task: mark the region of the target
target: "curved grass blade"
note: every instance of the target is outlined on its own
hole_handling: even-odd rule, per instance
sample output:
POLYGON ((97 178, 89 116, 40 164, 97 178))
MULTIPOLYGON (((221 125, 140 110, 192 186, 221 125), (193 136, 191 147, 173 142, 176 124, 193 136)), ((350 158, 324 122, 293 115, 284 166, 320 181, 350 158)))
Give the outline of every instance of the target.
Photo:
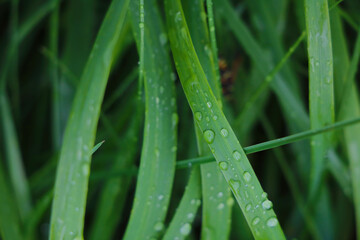
POLYGON ((88 180, 90 168, 91 154, 91 149, 94 143, 96 128, 99 116, 100 108, 111 66, 113 56, 112 53, 124 22, 129 0, 114 0, 111 4, 100 29, 92 51, 79 84, 72 108, 71 114, 66 128, 57 171, 54 194, 54 199, 52 209, 50 229, 50 239, 67 239, 82 238, 84 221, 88 180))
POLYGON ((31 201, 30 192, 28 184, 24 167, 22 162, 22 158, 20 149, 13 120, 9 106, 10 106, 7 95, 4 89, 0 89, 0 102, 1 124, 2 128, 3 136, 6 141, 4 141, 5 146, 6 160, 8 164, 8 169, 11 181, 14 191, 15 198, 18 206, 20 215, 22 220, 25 220, 31 210, 31 201))
MULTIPOLYGON (((226 201, 230 196, 230 191, 228 186, 220 171, 219 172, 215 163, 201 165, 202 191, 203 200, 202 211, 202 218, 201 239, 227 239, 230 231, 231 213, 231 206, 227 205, 226 201)), ((189 0, 183 2, 186 19, 189 24, 189 30, 194 46, 197 55, 207 78, 208 82, 218 101, 221 105, 220 86, 219 75, 216 70, 217 62, 217 53, 215 54, 210 42, 205 10, 203 5, 203 1, 195 1, 189 0)), ((195 122, 196 135, 198 146, 198 151, 200 156, 205 156, 211 154, 211 152, 203 138, 202 133, 195 122)), ((214 34, 214 25, 212 28, 214 34)))
POLYGON ((174 84, 172 78, 172 72, 170 58, 167 47, 167 37, 162 25, 160 14, 156 6, 156 1, 145 1, 142 12, 141 6, 138 1, 133 1, 130 6, 131 10, 131 20, 137 45, 141 55, 141 29, 144 30, 144 56, 145 98, 145 124, 143 145, 134 201, 130 217, 125 234, 124 239, 135 239, 158 238, 164 227, 164 222, 170 198, 175 170, 176 150, 176 138, 177 120, 178 116, 176 112, 174 84), (144 19, 141 18, 144 11, 144 19))
POLYGON ((163 240, 169 240, 178 239, 180 240, 185 239, 190 234, 191 230, 192 223, 195 219, 196 213, 201 203, 201 182, 200 169, 197 165, 191 171, 189 180, 182 198, 180 203, 177 209, 163 238, 163 240))
POLYGON ((3 240, 22 240, 23 238, 21 232, 20 217, 15 203, 16 203, 15 199, 12 195, 11 191, 9 188, 10 184, 6 179, 5 171, 2 164, 2 160, 0 155, 0 214, 0 235, 3 240))
POLYGON ((251 229, 256 239, 285 239, 284 235, 272 208, 272 204, 267 198, 248 160, 235 135, 221 110, 219 105, 210 87, 207 82, 205 74, 197 57, 194 49, 184 17, 180 1, 165 0, 165 9, 170 41, 176 67, 178 71, 182 85, 190 106, 192 110, 205 139, 213 153, 218 163, 220 168, 240 206, 251 229))
MULTIPOLYGON (((306 21, 308 42, 309 75, 310 83, 309 87, 310 103, 310 114, 311 128, 315 129, 334 123, 334 100, 333 77, 333 64, 329 17, 327 0, 319 1, 305 0, 306 15, 306 21)), ((331 133, 312 137, 312 160, 310 188, 310 195, 312 199, 322 183, 322 175, 325 165, 325 154, 329 148, 331 143, 331 133)))

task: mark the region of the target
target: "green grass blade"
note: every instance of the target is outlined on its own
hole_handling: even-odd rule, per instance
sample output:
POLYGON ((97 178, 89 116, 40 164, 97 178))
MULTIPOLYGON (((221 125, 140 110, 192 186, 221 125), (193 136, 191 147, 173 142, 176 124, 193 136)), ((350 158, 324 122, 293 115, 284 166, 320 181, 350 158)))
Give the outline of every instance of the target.
MULTIPOLYGON (((334 122, 334 100, 333 77, 333 63, 329 16, 327 1, 325 0, 321 1, 305 0, 306 21, 308 41, 309 78, 310 80, 309 88, 310 106, 310 114, 311 128, 314 129, 325 126, 334 122)), ((331 139, 331 134, 326 134, 312 137, 312 163, 310 180, 310 196, 313 197, 322 183, 322 178, 325 162, 325 154, 330 147, 331 139)))
POLYGON ((172 69, 167 44, 167 38, 166 33, 163 28, 159 12, 155 1, 145 1, 143 8, 145 20, 140 23, 142 10, 139 5, 138 0, 131 3, 131 19, 135 38, 141 55, 141 29, 144 28, 144 53, 145 101, 145 122, 144 137, 139 172, 136 187, 135 197, 130 217, 125 234, 124 239, 144 239, 153 237, 158 238, 164 227, 164 222, 170 198, 175 170, 176 151, 177 139, 176 133, 178 116, 176 112, 175 93, 174 83, 171 78, 172 74, 172 69))
MULTIPOLYGON (((360 138, 360 126, 354 126, 349 128, 344 131, 345 135, 346 147, 349 159, 352 182, 353 194, 355 210, 356 223, 357 239, 360 240, 360 172, 360 154, 359 150, 360 138)), ((360 114, 360 107, 359 98, 356 85, 354 81, 355 78, 360 57, 360 29, 359 29, 355 47, 354 54, 351 60, 349 69, 347 74, 345 86, 350 82, 350 87, 345 87, 346 91, 343 96, 342 103, 339 115, 339 118, 342 119, 356 115, 360 114)))
POLYGON ((54 194, 54 199, 52 209, 50 229, 50 239, 67 239, 82 238, 85 212, 87 190, 91 156, 91 150, 94 143, 97 123, 99 116, 100 108, 110 70, 113 56, 112 53, 124 22, 129 0, 115 0, 111 4, 100 29, 92 51, 80 81, 78 90, 75 97, 70 117, 66 128, 57 171, 54 194))
MULTIPOLYGON (((55 64, 49 62, 49 78, 51 82, 52 86, 52 106, 53 104, 52 111, 52 137, 53 145, 54 149, 58 150, 61 146, 62 133, 61 132, 60 113, 61 115, 60 109, 59 82, 58 69, 55 64)), ((56 6, 52 13, 50 17, 49 30, 49 50, 53 53, 55 58, 57 58, 58 54, 59 17, 59 5, 58 1, 54 1, 57 2, 56 6)))
POLYGON ((196 55, 184 17, 180 1, 167 1, 165 3, 165 9, 170 41, 176 67, 187 98, 199 126, 203 133, 205 139, 213 153, 217 161, 222 172, 234 194, 239 204, 256 239, 285 239, 284 235, 273 210, 270 206, 270 202, 264 193, 256 176, 248 160, 235 135, 220 108, 219 104, 216 99, 207 82, 205 74, 196 55))
POLYGON ((23 238, 21 231, 20 217, 17 208, 15 204, 16 202, 15 198, 12 195, 11 191, 9 187, 11 185, 6 179, 5 170, 2 165, 2 161, 0 158, 0 217, 0 235, 3 240, 22 240, 23 238))
POLYGON ((181 240, 186 238, 191 232, 191 226, 195 218, 198 209, 201 203, 201 184, 200 167, 194 167, 191 172, 189 180, 183 196, 174 216, 171 221, 169 226, 166 231, 165 236, 164 234, 163 240, 168 240, 177 239, 181 240))
MULTIPOLYGON (((220 171, 219 172, 215 163, 201 165, 202 191, 203 200, 202 211, 202 222, 201 239, 227 239, 230 231, 231 211, 230 206, 226 204, 226 200, 230 197, 230 191, 228 186, 220 171), (218 219, 224 219, 220 223, 218 219)), ((217 52, 214 56, 214 46, 209 47, 217 43, 210 41, 208 28, 205 16, 206 16, 205 10, 202 1, 190 1, 182 1, 186 18, 189 25, 189 31, 198 57, 207 78, 208 82, 218 101, 221 104, 219 73, 216 68, 217 64, 217 52)), ((203 138, 202 133, 196 124, 195 125, 199 156, 212 154, 203 138)), ((212 27, 214 35, 214 25, 212 27)))
POLYGON ((31 199, 30 192, 25 171, 22 161, 21 153, 14 124, 9 106, 10 106, 7 95, 3 88, 0 92, 0 105, 1 121, 3 136, 4 140, 7 165, 14 192, 15 197, 20 214, 22 220, 24 220, 31 211, 31 199))

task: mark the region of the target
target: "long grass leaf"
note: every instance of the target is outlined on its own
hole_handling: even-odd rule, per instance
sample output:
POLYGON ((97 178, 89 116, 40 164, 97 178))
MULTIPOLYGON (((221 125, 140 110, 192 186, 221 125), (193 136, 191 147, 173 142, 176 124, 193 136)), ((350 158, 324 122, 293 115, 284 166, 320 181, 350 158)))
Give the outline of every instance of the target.
POLYGON ((81 78, 76 96, 75 97, 71 113, 66 129, 57 172, 54 193, 54 199, 52 209, 50 229, 50 239, 67 239, 82 238, 83 231, 88 179, 90 171, 91 149, 94 143, 96 128, 99 116, 100 108, 113 58, 112 54, 118 37, 124 22, 129 0, 114 0, 110 6, 99 32, 91 54, 81 78))
MULTIPOLYGON (((172 79, 172 67, 170 62, 170 58, 167 46, 167 35, 163 28, 162 21, 155 1, 145 1, 143 7, 137 0, 130 4, 131 10, 131 20, 136 41, 141 56, 142 43, 141 33, 144 29, 144 54, 143 58, 144 64, 143 68, 145 92, 145 122, 144 137, 139 170, 136 187, 135 197, 130 217, 125 234, 124 239, 144 239, 153 237, 158 238, 162 232, 170 198, 175 170, 177 139, 176 133, 178 117, 175 104, 175 92, 174 83, 172 79)), ((140 66, 140 79, 142 70, 140 66)))
MULTIPOLYGON (((215 163, 201 165, 202 191, 203 200, 202 211, 202 222, 201 239, 227 239, 229 235, 231 216, 231 207, 225 202, 230 196, 230 191, 226 182, 217 167, 215 163), (220 224, 218 219, 224 219, 220 224)), ((211 43, 207 24, 205 16, 206 16, 205 10, 202 1, 183 1, 185 15, 187 20, 192 41, 194 42, 194 47, 200 62, 207 78, 208 82, 218 101, 221 104, 219 72, 217 72, 216 63, 217 58, 213 51, 216 46, 209 47, 217 44, 213 42, 211 43)), ((199 156, 212 154, 203 138, 202 134, 197 125, 195 125, 199 156)), ((214 35, 214 26, 211 27, 214 35)))
POLYGON ((285 239, 284 235, 273 210, 271 204, 263 190, 248 160, 235 135, 221 110, 217 101, 206 80, 205 74, 196 55, 184 17, 180 1, 165 1, 165 9, 171 47, 182 85, 190 106, 207 143, 212 151, 218 163, 220 168, 240 206, 256 239, 285 239))
POLYGON ((201 184, 200 167, 194 167, 191 172, 189 180, 184 193, 181 199, 181 201, 176 211, 174 216, 171 221, 169 226, 167 229, 163 238, 165 240, 179 239, 180 240, 185 239, 190 234, 192 227, 191 227, 196 215, 197 210, 201 204, 201 184))

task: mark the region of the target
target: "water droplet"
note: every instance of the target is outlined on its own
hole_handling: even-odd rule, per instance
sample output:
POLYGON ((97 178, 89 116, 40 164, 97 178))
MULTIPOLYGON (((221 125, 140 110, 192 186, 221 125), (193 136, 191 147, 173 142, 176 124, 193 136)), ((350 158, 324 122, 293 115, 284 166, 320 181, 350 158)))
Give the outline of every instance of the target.
POLYGON ((220 134, 224 137, 227 137, 228 135, 228 130, 224 128, 222 128, 220 132, 222 133, 220 134))
POLYGON ((216 195, 220 198, 223 197, 223 192, 220 192, 216 195))
POLYGON ((213 131, 209 129, 210 130, 205 130, 204 135, 205 141, 209 144, 213 143, 215 136, 215 135, 214 131, 213 131))
POLYGON ((160 156, 160 152, 158 148, 156 148, 154 149, 155 155, 157 158, 160 156))
POLYGON ((229 197, 226 202, 228 206, 230 206, 231 207, 234 203, 234 199, 231 197, 229 197))
POLYGON ((245 171, 243 174, 243 177, 246 182, 250 182, 251 178, 251 174, 249 172, 245 171))
POLYGON ((233 155, 234 159, 239 161, 241 158, 241 156, 240 151, 239 153, 236 149, 233 153, 233 155))
POLYGON ((173 126, 176 126, 178 123, 178 114, 177 113, 173 113, 172 116, 172 122, 173 126))
POLYGON ((171 149, 172 152, 176 152, 177 150, 177 146, 173 146, 171 149))
POLYGON ((193 219, 194 218, 194 214, 192 213, 188 213, 187 216, 188 219, 193 219))
POLYGON ((210 122, 210 119, 207 115, 206 120, 208 122, 210 122))
POLYGON ((267 198, 268 194, 265 192, 263 192, 261 196, 263 198, 267 198))
POLYGON ((247 212, 251 210, 252 206, 251 204, 247 204, 246 206, 246 210, 247 212))
POLYGON ((271 218, 267 220, 267 226, 270 227, 274 227, 278 224, 278 220, 274 217, 271 217, 271 218))
POLYGON ((212 103, 211 102, 207 102, 208 109, 209 108, 213 107, 212 106, 212 103))
POLYGON ((160 43, 163 45, 165 45, 167 42, 168 41, 166 33, 161 33, 159 36, 160 43))
POLYGON ((90 172, 90 168, 88 164, 84 164, 82 167, 82 169, 83 175, 88 176, 90 172))
POLYGON ((164 92, 164 87, 162 86, 161 85, 159 91, 160 89, 160 94, 163 94, 164 92))
POLYGON ((159 195, 158 198, 158 200, 162 200, 164 197, 164 195, 159 195))
POLYGON ((218 119, 217 115, 214 115, 213 118, 214 122, 215 121, 218 119))
POLYGON ((191 229, 191 225, 189 223, 185 223, 180 229, 180 233, 184 236, 186 236, 190 233, 191 229))
POLYGON ((225 206, 224 203, 220 203, 217 208, 218 210, 222 210, 224 207, 225 206))
POLYGON ((164 224, 161 222, 157 222, 154 226, 154 230, 157 231, 162 231, 164 228, 164 224))
POLYGON ((228 163, 224 161, 222 162, 220 162, 219 165, 220 169, 225 170, 229 169, 228 168, 228 163))
POLYGON ((267 210, 271 209, 273 205, 271 201, 270 200, 266 200, 262 202, 262 207, 266 210, 267 210))
POLYGON ((260 222, 260 218, 259 217, 255 217, 252 222, 252 225, 256 225, 260 222))
POLYGON ((231 187, 235 190, 237 190, 240 186, 240 182, 238 180, 230 179, 230 181, 229 182, 231 187))
POLYGON ((144 23, 139 23, 139 27, 140 29, 144 28, 144 23))
POLYGON ((202 120, 202 116, 201 112, 196 112, 195 114, 195 118, 199 121, 201 121, 202 120))
POLYGON ((181 12, 180 11, 176 13, 175 16, 175 20, 176 22, 180 22, 182 19, 181 12))

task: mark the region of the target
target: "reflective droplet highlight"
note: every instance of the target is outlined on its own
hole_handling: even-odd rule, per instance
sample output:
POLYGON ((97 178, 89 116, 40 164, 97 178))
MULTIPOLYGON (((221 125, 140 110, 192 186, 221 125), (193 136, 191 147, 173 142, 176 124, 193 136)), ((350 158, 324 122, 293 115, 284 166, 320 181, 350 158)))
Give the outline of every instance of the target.
POLYGON ((201 121, 202 120, 202 116, 201 112, 196 112, 195 115, 196 120, 201 121))
POLYGON ((252 222, 252 225, 256 225, 260 222, 260 218, 259 217, 255 217, 252 222))
POLYGON ((221 132, 220 130, 222 136, 225 137, 229 136, 228 135, 228 130, 224 128, 222 130, 221 128, 221 132))
POLYGON ((278 220, 274 217, 273 217, 267 220, 267 226, 270 227, 274 227, 278 224, 278 220))
POLYGON ((204 133, 204 137, 206 142, 209 144, 213 143, 215 136, 215 135, 214 131, 210 130, 206 130, 204 133))
POLYGON ((229 169, 228 168, 228 163, 223 161, 224 162, 220 162, 219 165, 220 169, 225 170, 229 169))
POLYGON ((185 236, 186 236, 190 233, 191 229, 191 225, 189 223, 185 223, 180 229, 180 233, 185 236))
POLYGON ((239 153, 236 149, 233 153, 233 155, 234 159, 239 161, 241 158, 241 156, 240 151, 239 153))
POLYGON ((251 180, 251 174, 248 172, 244 172, 243 175, 243 177, 246 182, 250 182, 251 180))
POLYGON ((271 201, 270 200, 266 200, 262 202, 262 207, 266 210, 267 210, 271 209, 273 205, 271 201))

